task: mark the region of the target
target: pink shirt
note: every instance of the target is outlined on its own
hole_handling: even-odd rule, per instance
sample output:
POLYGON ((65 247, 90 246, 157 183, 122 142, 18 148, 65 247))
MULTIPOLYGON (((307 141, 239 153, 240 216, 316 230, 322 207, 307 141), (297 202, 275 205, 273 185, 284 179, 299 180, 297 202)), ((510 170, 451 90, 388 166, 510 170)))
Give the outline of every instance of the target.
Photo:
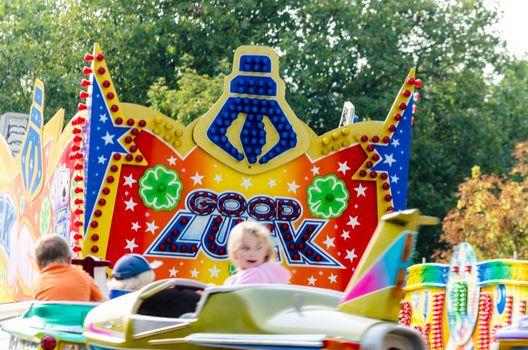
POLYGON ((263 283, 278 284, 286 284, 289 282, 291 275, 290 271, 281 265, 276 263, 265 262, 257 267, 244 270, 238 272, 234 275, 230 276, 224 283, 224 285, 253 284, 263 283))

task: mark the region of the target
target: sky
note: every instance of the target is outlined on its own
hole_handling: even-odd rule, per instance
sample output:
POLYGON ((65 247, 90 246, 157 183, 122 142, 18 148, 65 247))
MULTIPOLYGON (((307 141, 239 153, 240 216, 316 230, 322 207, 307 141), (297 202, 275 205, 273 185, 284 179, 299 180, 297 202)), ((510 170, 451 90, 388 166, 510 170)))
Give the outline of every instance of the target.
POLYGON ((507 40, 507 47, 510 52, 519 58, 520 58, 524 55, 528 55, 528 0, 488 0, 487 3, 492 4, 499 4, 499 11, 503 11, 503 17, 498 24, 497 29, 501 34, 503 39, 507 40))

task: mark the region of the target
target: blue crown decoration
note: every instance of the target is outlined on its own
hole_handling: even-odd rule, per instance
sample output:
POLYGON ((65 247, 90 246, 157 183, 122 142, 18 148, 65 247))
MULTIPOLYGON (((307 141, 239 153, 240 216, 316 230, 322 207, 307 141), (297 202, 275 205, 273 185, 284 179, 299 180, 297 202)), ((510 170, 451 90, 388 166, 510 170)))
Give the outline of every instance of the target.
POLYGON ((283 109, 276 99, 278 95, 277 83, 271 75, 272 65, 270 57, 263 55, 241 55, 239 62, 239 70, 244 73, 240 73, 234 76, 229 83, 229 96, 207 130, 206 134, 210 141, 238 161, 247 160, 249 164, 264 164, 293 148, 297 145, 297 136, 283 109), (242 113, 246 116, 239 137, 243 152, 235 147, 227 134, 229 128, 242 113), (278 140, 271 149, 262 155, 263 146, 270 142, 264 121, 267 117, 278 136, 278 140))

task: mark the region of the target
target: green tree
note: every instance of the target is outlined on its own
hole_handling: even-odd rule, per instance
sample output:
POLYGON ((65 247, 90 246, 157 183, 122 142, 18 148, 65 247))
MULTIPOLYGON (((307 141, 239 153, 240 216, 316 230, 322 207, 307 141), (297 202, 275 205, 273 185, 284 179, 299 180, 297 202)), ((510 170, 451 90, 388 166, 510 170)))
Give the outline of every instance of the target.
MULTIPOLYGON (((412 149, 409 206, 418 207, 426 213, 443 217, 456 201, 454 194, 459 183, 469 175, 471 166, 478 163, 484 172, 505 173, 512 162, 508 147, 525 136, 526 129, 516 126, 522 123, 523 110, 516 108, 525 92, 525 81, 516 74, 527 75, 522 63, 507 66, 499 50, 503 45, 491 29, 498 17, 497 10, 484 8, 483 0, 376 1, 372 0, 287 0, 281 1, 165 0, 93 1, 71 0, 15 0, 0 3, 0 111, 29 111, 32 81, 37 77, 45 81, 47 94, 46 120, 60 107, 66 107, 66 117, 71 119, 77 106, 83 54, 90 51, 94 41, 99 42, 109 60, 109 65, 121 100, 142 104, 148 101, 163 112, 185 121, 195 118, 218 93, 211 85, 221 80, 226 68, 220 62, 231 62, 234 51, 239 45, 254 44, 272 46, 280 55, 280 71, 287 84, 287 99, 297 115, 319 132, 336 128, 344 101, 352 100, 361 119, 383 119, 408 70, 414 65, 424 85, 417 115, 412 149), (484 70, 488 65, 507 78, 496 86, 485 77, 484 70)), ((435 229, 423 236, 418 245, 419 256, 430 256, 437 247, 440 230, 435 229)))
POLYGON ((495 167, 488 169, 493 172, 500 172, 500 170, 510 168, 514 163, 516 158, 510 156, 511 151, 515 148, 515 144, 520 140, 528 140, 528 60, 513 60, 504 65, 503 69, 501 69, 502 79, 496 84, 492 85, 489 97, 486 102, 486 111, 490 117, 494 132, 500 135, 493 140, 494 144, 490 146, 495 150, 492 157, 495 167))
MULTIPOLYGON (((91 50, 92 41, 98 41, 110 59, 110 66, 123 100, 141 103, 147 100, 147 90, 161 76, 169 88, 176 88, 179 67, 186 65, 201 75, 217 76, 222 70, 220 62, 226 59, 230 62, 235 49, 242 44, 258 44, 272 46, 281 53, 281 73, 289 83, 289 100, 297 114, 322 132, 334 128, 337 124, 343 102, 351 98, 364 118, 384 116, 403 77, 414 63, 425 80, 450 77, 449 70, 461 72, 468 66, 479 68, 497 59, 493 51, 498 39, 485 33, 496 13, 484 9, 479 1, 425 1, 418 3, 397 0, 391 2, 331 0, 322 1, 290 0, 276 2, 252 0, 232 1, 156 1, 132 0, 126 2, 66 0, 60 2, 17 0, 3 6, 0 28, 11 36, 2 44, 11 50, 2 53, 3 58, 12 57, 11 63, 23 58, 32 62, 22 64, 30 76, 48 72, 49 78, 59 79, 66 74, 80 78, 82 52, 91 50)), ((64 88, 70 81, 50 84, 50 93, 60 92, 55 98, 75 105, 71 91, 64 88)), ((13 74, 17 82, 22 74, 13 74)))
POLYGON ((517 144, 514 154, 518 162, 508 176, 488 175, 482 174, 478 166, 473 167, 472 176, 464 181, 459 187, 457 206, 449 211, 443 222, 443 231, 441 240, 447 244, 447 249, 438 249, 434 255, 443 260, 448 260, 451 254, 451 249, 460 242, 465 241, 471 243, 481 259, 500 258, 511 258, 516 251, 520 259, 528 259, 528 208, 526 204, 528 200, 528 141, 517 144))
POLYGON ((34 2, 15 0, 0 3, 0 112, 14 111, 28 113, 29 111, 34 80, 38 78, 44 81, 46 90, 45 113, 47 120, 59 108, 68 103, 74 105, 78 102, 75 98, 79 91, 80 73, 81 64, 78 51, 83 49, 76 43, 70 40, 70 33, 78 27, 73 26, 64 31, 60 24, 64 14, 58 13, 46 3, 41 1, 34 2), (76 50, 75 56, 69 53, 76 50), (78 67, 74 74, 74 67, 78 67))
MULTIPOLYGON (((155 109, 181 122, 186 125, 208 111, 220 96, 223 90, 225 74, 222 73, 212 78, 205 74, 201 75, 197 74, 196 70, 185 66, 180 68, 180 74, 177 83, 177 88, 172 90, 167 87, 165 78, 161 77, 150 87, 147 93, 148 97, 148 103, 155 109)), ((225 61, 221 61, 222 65, 227 69, 228 65, 225 61)))

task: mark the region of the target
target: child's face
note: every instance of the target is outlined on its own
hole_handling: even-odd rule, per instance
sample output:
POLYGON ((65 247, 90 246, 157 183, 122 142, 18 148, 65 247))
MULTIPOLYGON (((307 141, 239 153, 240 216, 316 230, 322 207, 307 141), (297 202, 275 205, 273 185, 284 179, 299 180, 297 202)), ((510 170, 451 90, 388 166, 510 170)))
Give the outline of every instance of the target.
POLYGON ((266 255, 266 249, 264 245, 258 237, 251 233, 247 233, 243 235, 240 245, 233 255, 235 259, 235 265, 241 270, 243 270, 259 266, 261 264, 265 261, 266 255))

